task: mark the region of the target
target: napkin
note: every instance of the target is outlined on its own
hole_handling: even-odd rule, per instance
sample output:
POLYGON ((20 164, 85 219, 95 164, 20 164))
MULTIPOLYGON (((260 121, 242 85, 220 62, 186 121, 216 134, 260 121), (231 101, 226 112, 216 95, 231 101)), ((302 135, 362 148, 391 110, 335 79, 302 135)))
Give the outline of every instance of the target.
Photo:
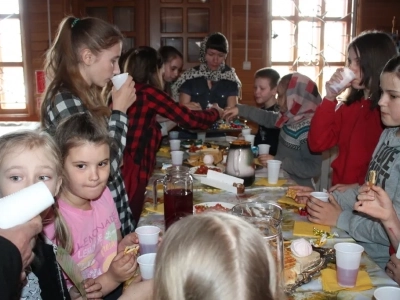
POLYGON ((158 204, 156 208, 153 207, 155 206, 151 204, 151 205, 145 207, 145 209, 146 211, 160 214, 164 214, 164 203, 159 203, 161 204, 158 204))
POLYGON ((313 228, 315 228, 328 232, 329 234, 331 230, 330 226, 323 225, 307 222, 305 222, 295 221, 294 225, 293 234, 295 236, 310 237, 317 238, 317 236, 315 236, 313 232, 313 228))
POLYGON ((339 285, 337 281, 336 270, 328 268, 321 271, 322 285, 324 291, 330 292, 334 292, 342 290, 357 291, 362 291, 372 289, 373 287, 371 280, 367 272, 363 270, 359 270, 355 287, 350 288, 346 288, 339 285))
POLYGON ((159 150, 156 154, 156 156, 169 158, 171 157, 170 152, 170 147, 168 146, 161 146, 159 150))
POLYGON ((285 196, 281 198, 277 201, 277 202, 281 204, 286 204, 292 206, 298 207, 301 208, 303 208, 307 205, 303 203, 298 203, 293 199, 285 196))
POLYGON ((259 186, 276 187, 280 187, 284 185, 287 181, 286 179, 278 179, 278 182, 276 184, 272 184, 268 183, 268 179, 266 178, 256 178, 256 182, 255 180, 254 185, 259 186))

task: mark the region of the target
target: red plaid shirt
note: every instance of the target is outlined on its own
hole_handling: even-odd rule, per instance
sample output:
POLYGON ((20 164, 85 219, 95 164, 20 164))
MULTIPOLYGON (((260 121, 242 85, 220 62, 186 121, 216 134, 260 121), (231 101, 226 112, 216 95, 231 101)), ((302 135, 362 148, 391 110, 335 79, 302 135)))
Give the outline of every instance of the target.
POLYGON ((215 109, 193 111, 177 103, 165 93, 147 84, 135 84, 137 98, 133 105, 127 110, 128 120, 128 126, 127 141, 124 153, 124 163, 122 172, 130 202, 139 184, 147 185, 149 178, 154 170, 156 154, 162 137, 159 123, 156 120, 156 115, 158 114, 171 120, 186 128, 208 129, 219 117, 219 112, 215 109))

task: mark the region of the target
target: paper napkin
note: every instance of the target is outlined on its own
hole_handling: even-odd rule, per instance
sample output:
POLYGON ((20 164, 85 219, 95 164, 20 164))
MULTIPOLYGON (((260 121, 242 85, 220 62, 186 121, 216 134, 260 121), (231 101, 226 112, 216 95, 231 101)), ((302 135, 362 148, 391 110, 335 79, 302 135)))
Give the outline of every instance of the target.
POLYGON ((343 287, 338 284, 337 279, 336 270, 328 268, 321 271, 321 277, 323 290, 329 292, 334 292, 342 290, 357 291, 362 291, 372 289, 373 287, 371 280, 367 272, 361 269, 358 273, 357 279, 355 287, 351 288, 347 288, 343 287))
POLYGON ((297 203, 294 199, 287 197, 283 196, 285 197, 280 198, 277 202, 281 204, 286 204, 291 206, 300 207, 298 208, 303 208, 307 205, 303 203, 297 203))
POLYGON ((154 206, 155 205, 150 204, 152 205, 147 206, 147 203, 145 209, 146 211, 160 214, 164 214, 164 203, 160 203, 160 205, 159 203, 155 209, 154 206))
POLYGON ((280 187, 284 185, 287 181, 286 179, 278 179, 278 182, 276 184, 272 184, 268 183, 268 179, 266 178, 256 178, 256 182, 255 180, 254 185, 259 186, 276 187, 280 187))
POLYGON ((329 234, 331 230, 330 226, 322 225, 309 222, 305 222, 295 221, 294 225, 293 234, 295 236, 309 237, 318 238, 318 237, 314 235, 313 231, 313 227, 314 228, 328 232, 329 234))

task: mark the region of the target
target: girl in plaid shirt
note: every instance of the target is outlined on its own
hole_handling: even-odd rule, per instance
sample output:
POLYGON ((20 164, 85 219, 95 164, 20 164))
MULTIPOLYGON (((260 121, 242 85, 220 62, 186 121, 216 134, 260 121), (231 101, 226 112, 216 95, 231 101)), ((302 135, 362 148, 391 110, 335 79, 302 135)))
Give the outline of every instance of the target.
POLYGON ((41 123, 42 127, 54 130, 61 120, 73 114, 88 111, 92 114, 104 118, 104 125, 108 127, 109 135, 114 139, 117 146, 115 150, 111 151, 111 172, 108 185, 115 202, 121 223, 122 234, 125 235, 134 230, 134 225, 120 170, 122 155, 126 143, 127 125, 127 118, 126 111, 136 99, 134 83, 130 75, 119 90, 112 89, 113 108, 111 112, 101 95, 101 90, 111 79, 114 75, 120 73, 118 62, 121 52, 123 37, 120 31, 111 24, 96 18, 87 18, 79 19, 72 17, 67 17, 60 23, 56 39, 47 54, 45 65, 46 74, 51 81, 47 89, 41 107, 41 123))
POLYGON ((203 110, 193 111, 186 107, 178 104, 169 96, 163 92, 162 76, 163 72, 163 63, 157 51, 150 47, 139 47, 139 48, 128 51, 121 60, 124 72, 130 73, 136 83, 137 99, 129 108, 127 112, 129 121, 128 127, 127 144, 124 153, 124 164, 122 171, 129 199, 130 206, 136 222, 138 221, 143 207, 145 188, 154 169, 156 155, 161 139, 161 133, 160 126, 156 119, 157 114, 167 118, 177 123, 181 126, 188 128, 208 129, 214 122, 218 120, 223 111, 218 105, 208 110, 203 110))

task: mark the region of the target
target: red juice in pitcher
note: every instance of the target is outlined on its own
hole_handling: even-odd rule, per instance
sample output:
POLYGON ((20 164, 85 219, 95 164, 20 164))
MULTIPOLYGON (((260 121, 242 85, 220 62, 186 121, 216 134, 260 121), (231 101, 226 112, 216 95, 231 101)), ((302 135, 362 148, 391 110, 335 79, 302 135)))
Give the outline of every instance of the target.
POLYGON ((164 192, 164 210, 165 226, 166 230, 176 221, 188 215, 193 215, 193 194, 191 190, 181 189, 169 189, 164 192))

